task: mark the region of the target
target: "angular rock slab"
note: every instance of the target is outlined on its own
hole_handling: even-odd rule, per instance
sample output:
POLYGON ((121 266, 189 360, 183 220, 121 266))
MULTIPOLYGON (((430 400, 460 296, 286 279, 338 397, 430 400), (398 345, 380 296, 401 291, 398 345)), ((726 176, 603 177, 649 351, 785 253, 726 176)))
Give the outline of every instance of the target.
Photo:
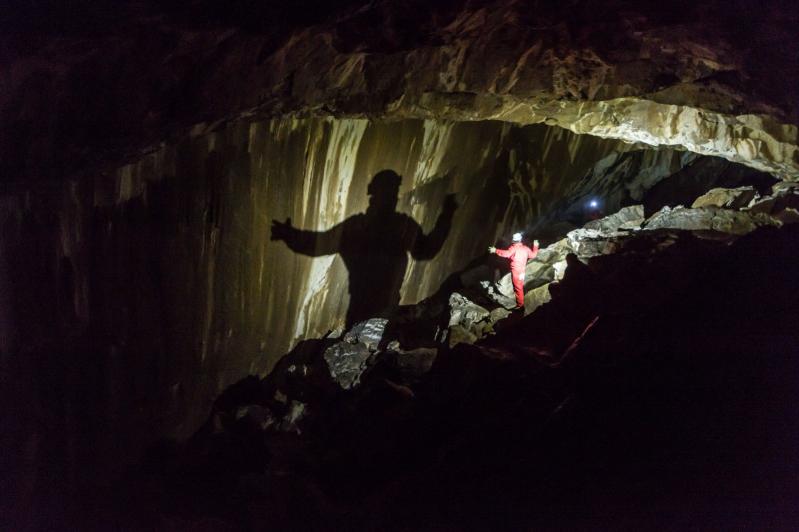
POLYGON ((410 350, 403 350, 397 345, 389 352, 388 362, 401 373, 404 377, 416 378, 420 377, 428 373, 436 359, 439 351, 435 348, 422 347, 410 350))
POLYGON ((605 233, 611 233, 623 229, 630 229, 641 226, 645 219, 643 205, 631 205, 623 208, 613 214, 597 220, 592 220, 584 225, 584 229, 595 230, 605 233))
POLYGON ((331 376, 343 389, 348 390, 358 386, 364 373, 371 364, 373 352, 369 350, 365 344, 361 343, 352 344, 347 342, 340 342, 330 347, 324 352, 323 357, 328 367, 331 376))
POLYGON ((651 217, 645 224, 644 229, 648 230, 663 229, 673 229, 695 231, 715 231, 735 235, 742 235, 750 233, 760 226, 780 226, 780 222, 772 217, 761 213, 751 213, 724 209, 713 207, 708 207, 697 209, 690 209, 680 206, 673 208, 665 207, 651 217))
POLYGON ((460 325, 468 329, 474 324, 486 320, 489 316, 489 311, 466 298, 466 297, 458 293, 453 293, 450 297, 449 302, 451 311, 450 314, 449 326, 460 325))
POLYGON ((530 291, 525 294, 524 303, 524 311, 525 315, 530 314, 546 303, 548 303, 551 299, 551 294, 549 290, 549 284, 546 284, 530 291))
POLYGON ((754 188, 750 186, 733 188, 713 188, 703 195, 698 197, 693 203, 691 208, 714 207, 733 209, 739 209, 748 205, 757 198, 758 194, 754 188))
POLYGON ((368 320, 357 324, 349 331, 345 334, 343 340, 349 344, 362 343, 371 351, 376 351, 382 339, 388 320, 383 318, 372 318, 368 320))

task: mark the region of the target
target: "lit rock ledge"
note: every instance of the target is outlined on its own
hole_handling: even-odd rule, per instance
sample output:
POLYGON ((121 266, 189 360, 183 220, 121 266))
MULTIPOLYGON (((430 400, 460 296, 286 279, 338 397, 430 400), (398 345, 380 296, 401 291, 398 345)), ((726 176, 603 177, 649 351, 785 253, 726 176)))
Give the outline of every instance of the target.
POLYGON ((667 146, 706 155, 717 156, 792 180, 799 180, 799 152, 797 126, 779 123, 767 116, 757 115, 727 115, 694 107, 665 104, 638 98, 621 98, 604 101, 523 101, 510 96, 484 95, 464 96, 449 94, 424 94, 417 105, 401 102, 388 113, 388 117, 443 117, 454 120, 498 120, 521 124, 544 123, 565 128, 577 134, 584 134, 655 146, 667 146))
POLYGON ((670 146, 736 161, 795 181, 799 176, 796 99, 797 59, 776 43, 789 42, 796 30, 784 12, 763 12, 745 28, 721 16, 730 9, 726 3, 709 2, 677 14, 667 7, 642 11, 634 2, 621 2, 599 18, 590 5, 554 4, 532 8, 525 2, 499 0, 488 2, 346 2, 342 7, 326 6, 325 15, 303 24, 300 15, 289 24, 257 1, 211 26, 221 13, 204 11, 202 3, 178 12, 142 11, 139 7, 120 12, 121 22, 92 37, 49 35, 27 49, 8 54, 0 99, 0 171, 15 179, 57 179, 98 166, 112 169, 158 146, 192 134, 205 134, 237 119, 260 120, 296 114, 378 119, 501 120, 519 124, 548 123, 579 133, 657 146, 670 146), (756 30, 771 40, 748 39, 744 32, 756 30))

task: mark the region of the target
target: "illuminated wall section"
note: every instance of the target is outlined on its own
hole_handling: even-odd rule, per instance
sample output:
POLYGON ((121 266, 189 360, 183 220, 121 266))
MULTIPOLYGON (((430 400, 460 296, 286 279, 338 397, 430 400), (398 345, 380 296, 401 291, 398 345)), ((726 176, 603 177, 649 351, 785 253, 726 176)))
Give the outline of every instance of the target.
MULTIPOLYGON (((578 197, 598 190, 618 205, 639 175, 664 177, 688 160, 679 151, 641 151, 641 147, 540 125, 520 127, 501 122, 379 121, 324 118, 287 118, 255 123, 240 122, 162 148, 106 176, 99 175, 66 184, 63 189, 9 201, 4 208, 4 255, 10 261, 0 280, 17 287, 13 309, 38 308, 36 300, 58 294, 60 314, 73 331, 84 331, 95 359, 91 372, 74 377, 76 390, 100 389, 107 418, 119 420, 115 439, 189 435, 206 416, 211 402, 223 389, 249 374, 266 374, 282 356, 304 339, 318 338, 343 326, 350 303, 349 273, 339 254, 313 257, 294 252, 284 242, 270 240, 272 223, 290 218, 293 228, 321 232, 366 211, 369 204, 368 185, 378 172, 388 169, 402 176, 396 211, 413 219, 427 233, 434 230, 448 194, 455 194, 458 205, 444 243, 431 260, 410 260, 405 271, 398 271, 402 305, 412 305, 436 292, 444 279, 484 253, 486 247, 516 230, 532 227, 551 217, 564 197, 578 197), (21 276, 22 266, 44 253, 48 266, 35 283, 21 276), (32 249, 30 241, 53 243, 32 249)), ((4 315, 3 323, 24 322, 17 338, 7 338, 12 328, 4 327, 4 346, 33 345, 42 334, 52 335, 55 346, 81 341, 79 334, 66 341, 50 323, 4 315)), ((111 444, 97 449, 112 463, 118 450, 111 444)), ((373 235, 387 229, 378 224, 365 231, 373 235)), ((57 353, 59 361, 79 355, 57 353)), ((127 441, 133 447, 148 442, 127 441)), ((75 354, 86 348, 76 343, 75 354)))

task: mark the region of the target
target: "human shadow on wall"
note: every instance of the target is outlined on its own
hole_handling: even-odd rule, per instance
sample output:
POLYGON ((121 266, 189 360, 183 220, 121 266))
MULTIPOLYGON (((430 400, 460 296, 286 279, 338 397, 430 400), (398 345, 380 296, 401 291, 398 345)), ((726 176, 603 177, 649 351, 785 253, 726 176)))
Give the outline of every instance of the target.
POLYGON ((402 177, 392 170, 382 170, 373 177, 368 187, 369 205, 365 213, 355 215, 325 231, 308 231, 293 227, 289 217, 284 223, 273 219, 271 239, 284 242, 295 252, 314 257, 339 253, 348 269, 350 302, 345 323, 348 328, 360 321, 374 317, 388 317, 399 306, 400 292, 408 263, 408 254, 418 260, 430 260, 439 252, 449 233, 453 216, 457 206, 454 194, 448 194, 432 231, 426 235, 421 226, 411 217, 396 211, 402 177))

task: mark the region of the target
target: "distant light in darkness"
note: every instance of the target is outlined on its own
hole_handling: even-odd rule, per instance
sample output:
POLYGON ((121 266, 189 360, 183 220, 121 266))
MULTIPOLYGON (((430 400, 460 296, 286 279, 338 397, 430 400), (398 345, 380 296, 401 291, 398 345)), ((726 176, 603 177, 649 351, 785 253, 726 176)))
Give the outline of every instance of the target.
POLYGON ((590 201, 589 204, 590 207, 595 208, 599 205, 598 204, 597 200, 594 199, 590 201))

